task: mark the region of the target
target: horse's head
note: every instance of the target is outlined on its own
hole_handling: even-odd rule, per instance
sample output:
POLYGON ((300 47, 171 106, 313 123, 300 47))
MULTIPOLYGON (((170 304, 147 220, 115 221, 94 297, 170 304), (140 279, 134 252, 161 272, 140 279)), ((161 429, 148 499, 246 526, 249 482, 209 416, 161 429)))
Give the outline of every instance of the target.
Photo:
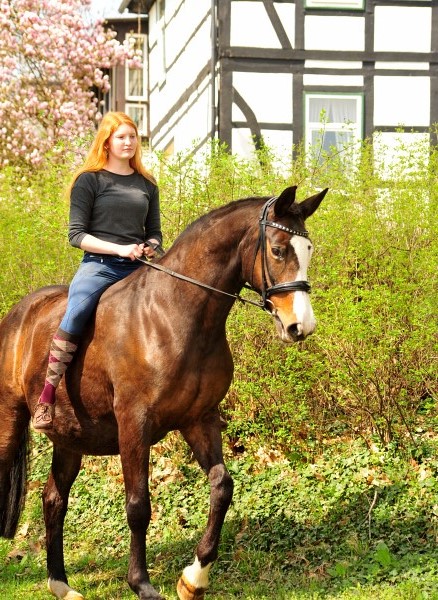
POLYGON ((258 252, 253 271, 253 286, 260 291, 266 309, 273 315, 281 339, 285 342, 302 341, 315 330, 316 323, 309 296, 310 286, 307 281, 307 273, 312 253, 313 247, 305 227, 305 221, 318 207, 329 189, 325 189, 300 203, 295 203, 296 186, 285 189, 278 197, 270 199, 264 206, 260 216, 258 252))

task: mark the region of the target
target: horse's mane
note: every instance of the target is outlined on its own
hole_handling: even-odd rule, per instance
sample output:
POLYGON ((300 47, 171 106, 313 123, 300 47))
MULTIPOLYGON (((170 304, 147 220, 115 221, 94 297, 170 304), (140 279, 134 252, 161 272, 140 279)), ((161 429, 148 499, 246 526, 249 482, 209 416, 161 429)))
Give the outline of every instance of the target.
POLYGON ((178 235, 173 244, 174 245, 182 240, 189 235, 193 235, 198 230, 204 230, 207 222, 210 224, 212 222, 217 221, 241 209, 244 210, 250 206, 254 207, 259 205, 266 201, 270 197, 246 197, 244 198, 238 199, 221 206, 212 209, 197 218, 191 223, 178 235))

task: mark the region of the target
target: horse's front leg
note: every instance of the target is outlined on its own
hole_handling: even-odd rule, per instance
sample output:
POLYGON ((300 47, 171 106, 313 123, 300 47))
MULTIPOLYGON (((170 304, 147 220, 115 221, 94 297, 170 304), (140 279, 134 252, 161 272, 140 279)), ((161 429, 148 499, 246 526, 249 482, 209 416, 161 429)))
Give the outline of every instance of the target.
POLYGON ((130 553, 128 575, 128 584, 141 600, 164 600, 153 587, 150 583, 146 565, 146 535, 151 516, 151 508, 148 481, 148 477, 150 450, 150 442, 142 426, 135 424, 127 415, 124 417, 118 416, 119 430, 119 446, 124 478, 127 519, 131 534, 130 553))
POLYGON ((68 600, 78 600, 83 599, 82 595, 69 587, 64 564, 63 539, 63 529, 65 517, 67 511, 69 494, 71 487, 77 476, 81 465, 81 455, 69 452, 54 445, 51 471, 43 492, 43 505, 46 533, 46 541, 48 578, 48 588, 51 593, 58 598, 68 600))
POLYGON ((213 411, 207 419, 181 431, 185 439, 191 448, 197 461, 208 476, 211 490, 210 495, 210 508, 207 527, 196 549, 196 555, 193 564, 185 568, 177 586, 178 597, 182 600, 202 600, 207 587, 210 567, 217 557, 221 531, 226 514, 232 499, 233 491, 233 482, 224 464, 222 448, 221 425, 218 411, 213 411))

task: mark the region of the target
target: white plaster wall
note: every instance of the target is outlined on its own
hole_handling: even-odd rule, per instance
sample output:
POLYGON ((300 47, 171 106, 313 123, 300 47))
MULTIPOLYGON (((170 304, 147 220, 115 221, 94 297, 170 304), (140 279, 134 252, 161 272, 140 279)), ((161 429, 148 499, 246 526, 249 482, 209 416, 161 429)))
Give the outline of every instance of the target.
MULTIPOLYGON (((243 2, 231 2, 231 21, 230 44, 236 46, 266 48, 273 48, 280 49, 281 45, 267 14, 263 4, 260 2, 243 2)), ((274 6, 288 36, 292 46, 294 46, 295 18, 295 5, 274 3, 274 6)))
POLYGON ((327 16, 306 15, 305 20, 305 49, 333 50, 352 50, 360 51, 364 50, 365 44, 364 36, 365 28, 365 19, 361 17, 331 16, 328 12, 327 16))
MULTIPOLYGON (((280 167, 289 164, 292 156, 293 144, 293 135, 291 131, 270 131, 262 130, 264 141, 274 152, 274 154, 278 160, 274 166, 280 167)), ((255 150, 254 144, 251 138, 251 133, 249 129, 245 128, 240 128, 232 130, 232 139, 233 153, 248 157, 254 154, 255 150)))
POLYGON ((178 122, 174 132, 175 148, 187 148, 204 139, 210 130, 210 105, 211 107, 209 89, 208 85, 204 85, 202 90, 199 94, 195 103, 186 105, 183 119, 178 122))
POLYGON ((388 125, 393 126, 428 126, 430 117, 430 81, 428 77, 376 76, 374 83, 375 90, 374 103, 374 123, 378 126, 388 125))
MULTIPOLYGON (((190 48, 191 43, 190 39, 194 32, 202 22, 209 10, 210 6, 210 2, 199 2, 199 0, 184 0, 184 2, 174 2, 175 10, 172 14, 169 9, 169 18, 166 11, 166 58, 168 66, 172 64, 182 49, 187 50, 192 54, 194 50, 190 48)), ((204 49, 203 54, 209 54, 210 42, 204 49)), ((208 17, 207 31, 210 35, 210 20, 208 17)), ((168 5, 165 6, 167 11, 168 5)))
MULTIPOLYGON (((258 122, 292 123, 292 91, 293 79, 291 74, 265 73, 257 73, 237 72, 233 74, 233 84, 235 88, 248 104, 255 114, 258 122)), ((233 104, 233 120, 243 118, 236 116, 237 107, 233 104)))
POLYGON ((313 74, 303 75, 303 81, 304 85, 311 86, 318 86, 322 87, 329 86, 337 86, 341 87, 344 86, 363 86, 364 82, 363 76, 357 75, 343 76, 345 75, 333 75, 313 74))
POLYGON ((404 7, 376 6, 375 11, 375 28, 374 51, 421 52, 429 52, 431 45, 431 8, 427 7, 404 7))
MULTIPOLYGON (((175 19, 167 12, 166 19, 167 24, 165 34, 166 75, 163 83, 159 85, 160 59, 160 49, 155 46, 151 52, 150 60, 151 66, 150 78, 151 100, 150 116, 152 129, 158 123, 163 120, 185 92, 191 86, 210 59, 211 48, 210 19, 203 20, 205 16, 206 3, 197 3, 193 0, 188 0, 181 7, 175 19), (203 10, 195 10, 196 6, 203 10)), ((208 109, 206 115, 210 116, 208 109)))
POLYGON ((429 70, 429 63, 396 62, 392 62, 376 61, 375 65, 376 69, 405 70, 429 70))

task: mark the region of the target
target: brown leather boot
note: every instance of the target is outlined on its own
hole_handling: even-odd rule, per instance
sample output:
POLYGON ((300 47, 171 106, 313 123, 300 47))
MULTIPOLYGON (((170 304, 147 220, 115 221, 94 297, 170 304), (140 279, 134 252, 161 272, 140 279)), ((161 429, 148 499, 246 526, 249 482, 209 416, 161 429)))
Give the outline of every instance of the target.
POLYGON ((38 403, 32 419, 32 426, 34 430, 43 432, 51 429, 53 425, 54 409, 54 405, 45 403, 38 403))

